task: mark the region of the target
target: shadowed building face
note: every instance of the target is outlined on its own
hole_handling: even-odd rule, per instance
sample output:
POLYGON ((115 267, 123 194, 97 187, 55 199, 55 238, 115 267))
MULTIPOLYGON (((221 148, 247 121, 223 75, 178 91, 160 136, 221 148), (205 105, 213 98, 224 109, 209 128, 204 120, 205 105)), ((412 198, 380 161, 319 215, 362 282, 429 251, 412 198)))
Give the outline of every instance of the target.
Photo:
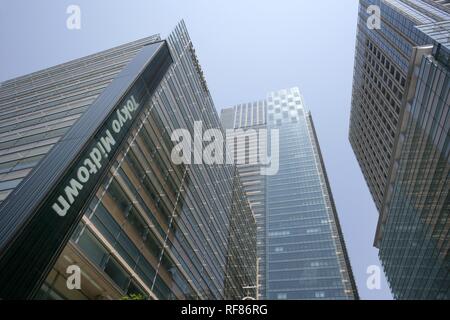
POLYGON ((380 215, 375 240, 389 282, 395 298, 406 299, 450 299, 449 257, 448 253, 449 236, 447 231, 450 223, 448 203, 448 181, 449 159, 448 151, 449 121, 449 91, 450 6, 448 1, 416 0, 360 0, 349 139, 380 215), (368 8, 375 5, 380 8, 381 18, 380 28, 370 29, 366 24, 369 17, 368 8))

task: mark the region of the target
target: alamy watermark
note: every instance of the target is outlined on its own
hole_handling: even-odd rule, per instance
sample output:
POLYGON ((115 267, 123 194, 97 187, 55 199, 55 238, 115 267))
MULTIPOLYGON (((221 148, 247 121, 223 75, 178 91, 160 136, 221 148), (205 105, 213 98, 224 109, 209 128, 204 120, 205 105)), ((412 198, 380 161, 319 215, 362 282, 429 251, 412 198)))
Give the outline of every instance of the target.
POLYGON ((366 285, 369 290, 380 290, 381 288, 381 269, 379 266, 375 265, 370 265, 369 267, 368 265, 366 272, 368 275, 368 277, 366 281, 366 285))
POLYGON ((69 265, 66 270, 66 273, 69 274, 69 275, 66 281, 66 285, 69 290, 80 290, 81 288, 81 270, 79 266, 77 265, 69 265))
POLYGON ((377 30, 381 29, 381 9, 379 6, 375 5, 371 5, 367 8, 366 12, 370 15, 367 20, 366 24, 367 24, 368 29, 372 30, 377 29, 377 30))
POLYGON ((219 164, 238 164, 260 165, 260 175, 277 175, 279 168, 279 129, 226 129, 224 138, 223 131, 219 129, 208 129, 203 133, 203 125, 201 121, 195 121, 193 130, 194 134, 193 139, 189 130, 185 129, 177 129, 172 132, 171 136, 171 140, 177 143, 172 150, 171 155, 172 162, 177 165, 182 164, 206 164, 210 165, 219 164), (270 141, 270 151, 269 148, 269 139, 270 141))
POLYGON ((69 5, 66 9, 66 13, 69 15, 66 21, 66 25, 67 29, 72 30, 77 30, 81 29, 81 10, 80 6, 71 4, 73 5, 69 5))

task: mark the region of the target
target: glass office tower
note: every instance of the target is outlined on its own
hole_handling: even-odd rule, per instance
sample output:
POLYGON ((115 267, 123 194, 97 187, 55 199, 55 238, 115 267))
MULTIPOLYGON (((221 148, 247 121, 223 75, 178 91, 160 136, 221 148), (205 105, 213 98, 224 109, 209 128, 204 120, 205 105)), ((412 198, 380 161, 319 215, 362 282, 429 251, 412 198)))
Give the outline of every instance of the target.
MULTIPOLYGON (((266 176, 259 174, 262 167, 260 163, 252 163, 248 162, 239 165, 239 175, 257 224, 257 245, 258 267, 258 297, 262 298, 266 297, 266 279, 265 275, 266 265, 265 253, 266 247, 265 227, 266 223, 265 206, 266 200, 266 176)), ((245 130, 246 140, 235 141, 236 145, 236 149, 241 148, 245 150, 250 150, 250 144, 254 145, 259 143, 257 131, 251 131, 246 129, 263 129, 267 128, 266 121, 266 115, 267 103, 264 99, 260 101, 240 104, 232 108, 222 109, 221 114, 221 120, 222 124, 225 129, 241 129, 245 130)))
POLYGON ((258 256, 260 260, 260 293, 263 298, 270 299, 357 299, 358 295, 337 214, 315 131, 310 113, 306 111, 298 87, 270 93, 264 101, 239 105, 222 110, 221 117, 224 128, 265 128, 279 131, 279 145, 270 148, 279 147, 279 171, 274 175, 261 176, 259 170, 250 170, 248 165, 237 164, 252 208, 257 202, 258 248, 258 256))
POLYGON ((171 161, 171 152, 175 144, 170 137, 173 131, 180 128, 188 130, 192 135, 194 121, 202 121, 204 128, 220 128, 220 123, 184 23, 180 24, 164 42, 157 35, 5 82, 0 85, 0 168, 1 203, 0 208, 0 298, 79 299, 117 299, 135 294, 140 298, 155 299, 242 299, 256 283, 256 223, 235 167, 231 165, 175 164, 171 161), (81 275, 80 289, 70 286, 71 277, 78 269, 81 275))
POLYGON ((395 299, 450 299, 449 214, 449 156, 448 152, 449 134, 449 73, 450 9, 448 1, 415 0, 373 1, 360 1, 350 125, 350 141, 379 212, 379 219, 375 240, 384 269, 395 299), (381 8, 381 29, 372 29, 367 27, 371 4, 381 8))

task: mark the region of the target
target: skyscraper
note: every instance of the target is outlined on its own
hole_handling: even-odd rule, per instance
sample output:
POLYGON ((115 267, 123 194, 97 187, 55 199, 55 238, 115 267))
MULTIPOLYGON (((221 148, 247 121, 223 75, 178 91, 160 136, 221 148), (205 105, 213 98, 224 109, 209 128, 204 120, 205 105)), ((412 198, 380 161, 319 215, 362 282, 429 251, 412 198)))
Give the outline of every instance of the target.
POLYGON ((245 130, 265 128, 269 130, 277 130, 279 134, 279 146, 271 145, 269 149, 279 148, 279 171, 273 175, 261 175, 260 170, 261 164, 237 164, 243 186, 256 217, 258 230, 257 235, 259 266, 259 292, 262 298, 271 299, 357 299, 358 295, 332 195, 311 116, 304 108, 303 100, 297 87, 269 93, 266 99, 250 103, 246 103, 222 110, 221 118, 224 128, 243 129, 243 133, 248 139, 239 142, 252 146, 252 139, 258 139, 254 132, 245 130))
MULTIPOLYGON (((266 245, 265 229, 266 219, 265 211, 266 195, 265 191, 266 185, 266 176, 260 174, 261 166, 261 162, 251 163, 248 161, 243 164, 239 165, 239 175, 256 220, 257 228, 257 245, 258 267, 258 296, 262 298, 266 297, 266 279, 265 275, 266 269, 265 255, 266 245)), ((222 124, 225 129, 262 129, 266 128, 266 100, 261 100, 257 102, 240 104, 233 108, 222 109, 221 114, 221 118, 222 124)), ((242 143, 241 149, 250 149, 250 145, 254 145, 258 143, 258 133, 255 131, 245 131, 247 141, 243 140, 235 143, 242 143)))
POLYGON ((450 299, 450 275, 449 236, 448 230, 450 223, 449 202, 449 94, 450 10, 448 1, 414 0, 367 1, 360 1, 349 138, 357 159, 379 212, 379 219, 375 240, 389 282, 395 298, 404 299, 450 299), (367 22, 375 7, 380 8, 380 28, 370 28, 367 22))
POLYGON ((0 298, 83 299, 119 299, 124 296, 134 294, 151 299, 241 299, 256 282, 256 224, 235 167, 231 165, 175 165, 170 158, 174 144, 170 134, 180 128, 193 132, 194 121, 201 121, 205 128, 220 128, 220 122, 184 23, 180 24, 164 42, 157 35, 1 83, 0 88, 0 202, 0 298), (77 271, 81 276, 79 288, 71 278, 77 271))

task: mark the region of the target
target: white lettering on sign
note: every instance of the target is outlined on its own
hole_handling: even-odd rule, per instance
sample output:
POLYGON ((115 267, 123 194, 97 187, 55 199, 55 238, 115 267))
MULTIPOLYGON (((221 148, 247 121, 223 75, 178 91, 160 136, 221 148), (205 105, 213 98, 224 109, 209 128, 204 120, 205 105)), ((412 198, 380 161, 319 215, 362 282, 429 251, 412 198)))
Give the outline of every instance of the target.
POLYGON ((115 117, 111 122, 111 130, 106 128, 104 135, 97 140, 99 140, 92 148, 85 159, 81 161, 82 164, 75 170, 75 174, 64 188, 62 193, 58 197, 56 202, 52 205, 52 209, 60 216, 65 216, 72 205, 76 200, 84 186, 90 179, 90 178, 100 170, 104 164, 105 159, 107 159, 116 143, 115 137, 120 134, 125 124, 133 119, 133 115, 137 110, 139 106, 134 97, 132 95, 123 106, 116 111, 115 117))

